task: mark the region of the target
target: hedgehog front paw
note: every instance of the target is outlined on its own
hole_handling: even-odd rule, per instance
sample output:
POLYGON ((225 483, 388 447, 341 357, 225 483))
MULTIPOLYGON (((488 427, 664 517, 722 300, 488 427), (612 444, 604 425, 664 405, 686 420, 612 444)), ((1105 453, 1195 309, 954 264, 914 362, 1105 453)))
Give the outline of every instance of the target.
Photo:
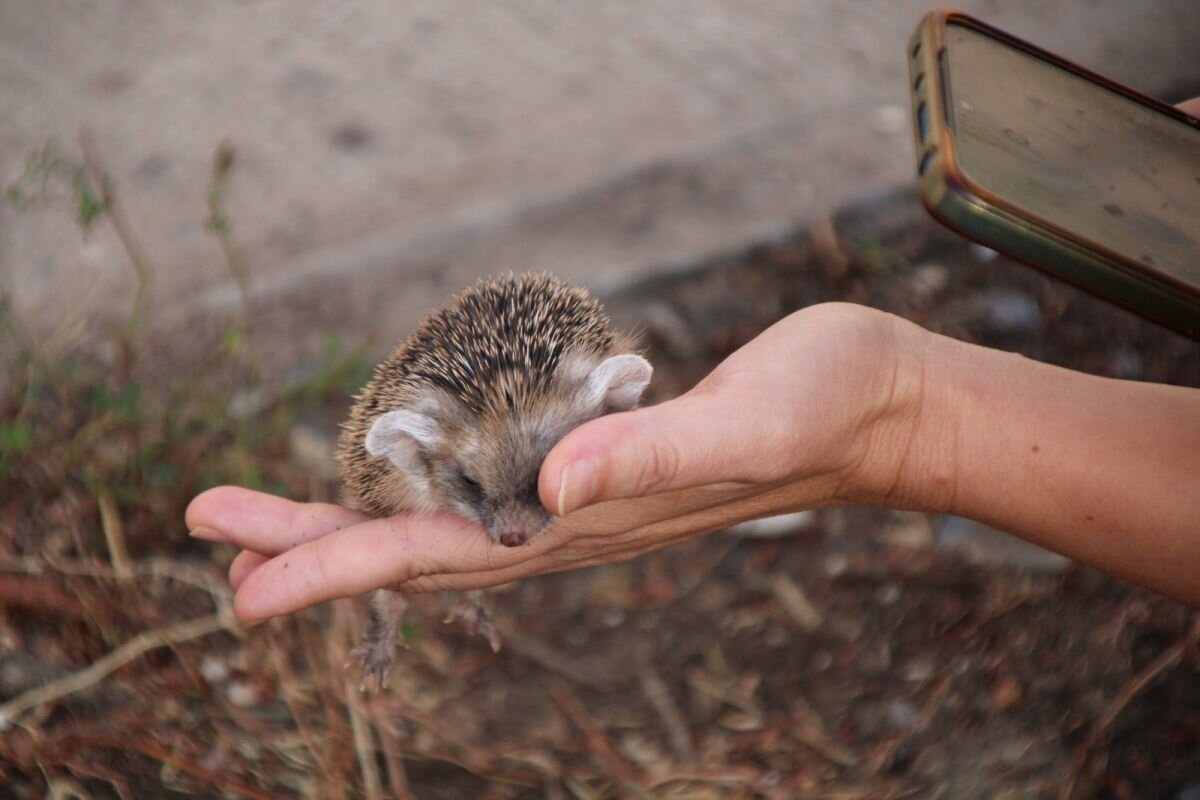
POLYGON ((498 630, 491 621, 489 614, 484 604, 482 591, 468 591, 450 611, 444 621, 445 623, 460 622, 469 634, 486 638, 493 652, 497 652, 501 649, 502 639, 498 630))
POLYGON ((360 691, 378 692, 383 689, 395 660, 397 645, 407 645, 401 630, 407 602, 402 594, 386 590, 379 590, 373 595, 369 627, 360 644, 351 651, 348 663, 359 662, 362 666, 360 691))
POLYGON ((388 677, 395 660, 395 642, 364 637, 363 641, 351 651, 349 663, 358 662, 361 666, 360 691, 375 693, 381 691, 386 685, 388 677))

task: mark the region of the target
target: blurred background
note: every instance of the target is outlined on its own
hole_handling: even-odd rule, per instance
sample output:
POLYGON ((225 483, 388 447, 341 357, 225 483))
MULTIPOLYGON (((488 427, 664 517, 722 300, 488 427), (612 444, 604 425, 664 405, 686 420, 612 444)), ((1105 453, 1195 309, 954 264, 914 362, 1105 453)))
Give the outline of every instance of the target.
MULTIPOLYGON (((434 598, 413 614, 413 648, 387 696, 361 699, 341 665, 363 613, 350 601, 247 632, 230 619, 223 570, 232 554, 184 542, 183 507, 202 488, 227 481, 310 500, 337 497, 330 453, 337 422, 376 359, 432 307, 481 274, 547 269, 600 292, 617 320, 646 330, 660 400, 686 389, 723 357, 784 314, 821 299, 864 301, 955 336, 1101 374, 1200 386, 1196 345, 956 238, 931 223, 916 203, 904 45, 928 4, 915 2, 430 2, 0 2, 0 689, 0 795, 22 797, 304 796, 309 797, 1200 797, 1200 668, 1189 611, 957 517, 831 508, 773 527, 719 536, 625 565, 528 581, 496 598, 507 646, 498 656, 441 623, 434 598)), ((1200 95, 1200 19, 1191 0, 978 0, 959 7, 1032 42, 1168 102, 1200 95)))

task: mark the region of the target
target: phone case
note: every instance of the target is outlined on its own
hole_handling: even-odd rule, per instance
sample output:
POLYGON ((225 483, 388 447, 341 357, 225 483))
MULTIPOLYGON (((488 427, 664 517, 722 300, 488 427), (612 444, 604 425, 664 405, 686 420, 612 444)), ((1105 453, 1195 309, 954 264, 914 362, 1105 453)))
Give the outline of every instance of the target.
POLYGON ((940 10, 925 15, 909 42, 909 68, 920 193, 925 207, 939 221, 969 238, 1058 277, 1099 296, 1196 339, 1200 339, 1200 289, 1165 274, 1152 274, 1142 265, 1015 206, 970 180, 956 159, 955 141, 947 121, 945 59, 945 27, 948 22, 968 26, 1200 129, 1200 122, 1176 109, 1073 64, 959 12, 940 10))

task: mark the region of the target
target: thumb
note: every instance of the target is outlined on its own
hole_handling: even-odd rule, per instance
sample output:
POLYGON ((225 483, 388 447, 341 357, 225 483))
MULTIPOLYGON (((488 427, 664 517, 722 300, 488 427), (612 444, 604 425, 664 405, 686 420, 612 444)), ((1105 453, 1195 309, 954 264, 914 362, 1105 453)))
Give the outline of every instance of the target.
POLYGON ((600 417, 572 431, 552 449, 543 463, 539 478, 539 495, 546 507, 559 517, 596 502, 654 494, 727 480, 741 458, 738 452, 743 447, 728 414, 718 414, 709 394, 691 394, 648 408, 600 417))

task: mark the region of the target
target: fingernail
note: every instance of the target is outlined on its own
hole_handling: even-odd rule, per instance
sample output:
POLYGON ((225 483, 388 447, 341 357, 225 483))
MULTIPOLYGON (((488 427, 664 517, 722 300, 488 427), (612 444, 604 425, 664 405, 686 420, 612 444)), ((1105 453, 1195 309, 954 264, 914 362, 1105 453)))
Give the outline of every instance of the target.
POLYGON ((189 531, 189 535, 193 537, 209 541, 220 542, 228 541, 228 537, 214 529, 202 526, 193 529, 189 531))
POLYGON ((585 459, 566 465, 562 470, 560 477, 560 486, 557 499, 558 515, 563 516, 590 503, 596 494, 597 469, 593 462, 585 459))
POLYGON ((263 616, 253 615, 249 615, 239 611, 234 611, 242 625, 248 628, 258 626, 271 619, 272 615, 263 616))

